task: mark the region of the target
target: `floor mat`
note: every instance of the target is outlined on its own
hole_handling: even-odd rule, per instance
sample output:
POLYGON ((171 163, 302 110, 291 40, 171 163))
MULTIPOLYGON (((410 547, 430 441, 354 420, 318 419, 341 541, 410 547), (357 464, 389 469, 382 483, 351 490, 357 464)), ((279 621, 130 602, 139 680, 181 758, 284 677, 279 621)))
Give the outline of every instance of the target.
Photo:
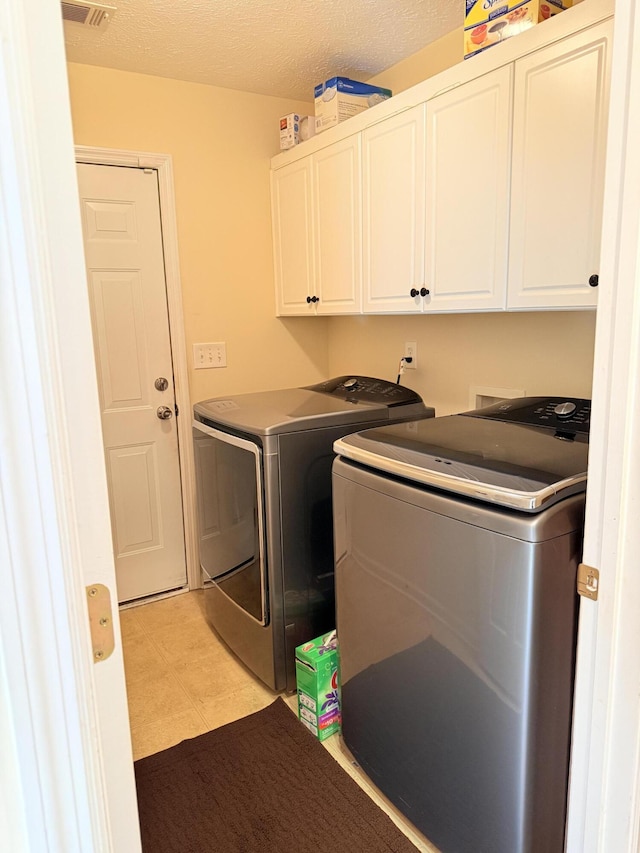
POLYGON ((348 775, 309 731, 303 726, 280 698, 264 710, 135 762, 135 771, 143 849, 147 853, 286 853, 309 850, 318 853, 415 853, 416 848, 348 775))

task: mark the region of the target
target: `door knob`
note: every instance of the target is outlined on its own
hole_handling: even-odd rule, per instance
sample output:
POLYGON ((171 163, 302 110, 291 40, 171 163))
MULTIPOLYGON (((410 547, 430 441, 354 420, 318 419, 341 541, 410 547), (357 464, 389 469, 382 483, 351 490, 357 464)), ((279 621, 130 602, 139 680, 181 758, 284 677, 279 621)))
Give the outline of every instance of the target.
POLYGON ((156 411, 157 417, 162 420, 170 419, 172 416, 172 411, 169 407, 165 406, 159 406, 156 411))
POLYGON ((159 391, 165 391, 168 387, 168 380, 163 377, 158 377, 154 383, 155 388, 159 391))
POLYGON ((415 297, 419 295, 419 291, 415 288, 411 288, 410 292, 410 296, 413 297, 415 297))
POLYGON ((429 289, 423 286, 420 290, 420 295, 423 297, 428 296, 430 293, 429 289))

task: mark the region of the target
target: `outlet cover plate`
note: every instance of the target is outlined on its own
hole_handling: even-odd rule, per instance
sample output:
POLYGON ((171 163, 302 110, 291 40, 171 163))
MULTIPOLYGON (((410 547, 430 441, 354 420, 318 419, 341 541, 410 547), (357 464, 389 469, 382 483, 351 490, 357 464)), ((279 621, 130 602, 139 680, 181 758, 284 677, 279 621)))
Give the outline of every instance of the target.
POLYGON ((404 366, 406 370, 407 369, 417 369, 417 341, 409 341, 405 343, 404 356, 405 358, 409 357, 413 360, 409 363, 405 362, 404 366))

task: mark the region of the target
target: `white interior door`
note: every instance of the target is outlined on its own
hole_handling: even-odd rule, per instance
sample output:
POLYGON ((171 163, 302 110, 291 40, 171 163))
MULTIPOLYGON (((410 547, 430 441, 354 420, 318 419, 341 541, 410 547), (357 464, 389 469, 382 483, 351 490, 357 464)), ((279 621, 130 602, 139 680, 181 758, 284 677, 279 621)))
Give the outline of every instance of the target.
POLYGON ((126 601, 186 585, 184 533, 171 351, 164 270, 157 177, 156 170, 86 164, 77 165, 88 284, 100 402, 119 602, 126 601))

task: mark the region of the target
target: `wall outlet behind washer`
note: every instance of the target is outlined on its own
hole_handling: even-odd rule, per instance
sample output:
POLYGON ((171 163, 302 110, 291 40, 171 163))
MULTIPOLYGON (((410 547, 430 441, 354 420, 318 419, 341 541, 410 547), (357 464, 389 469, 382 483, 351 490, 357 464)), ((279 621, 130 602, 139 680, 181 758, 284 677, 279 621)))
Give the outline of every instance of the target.
POLYGON ((411 358, 411 362, 405 362, 405 369, 417 369, 417 342, 413 341, 408 341, 410 342, 405 342, 404 354, 404 358, 411 358))

